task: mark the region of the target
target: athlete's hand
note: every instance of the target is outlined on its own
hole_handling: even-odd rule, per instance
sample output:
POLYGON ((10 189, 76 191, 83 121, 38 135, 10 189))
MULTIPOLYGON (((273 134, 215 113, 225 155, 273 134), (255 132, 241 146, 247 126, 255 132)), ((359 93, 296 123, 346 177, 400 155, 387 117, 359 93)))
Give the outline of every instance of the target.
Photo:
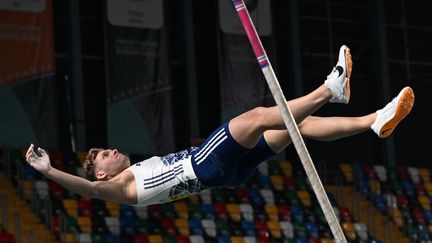
POLYGON ((35 153, 33 144, 31 144, 26 153, 26 161, 34 168, 38 171, 42 173, 47 173, 51 168, 50 160, 48 155, 44 149, 38 148, 38 152, 42 155, 40 156, 39 156, 35 153))

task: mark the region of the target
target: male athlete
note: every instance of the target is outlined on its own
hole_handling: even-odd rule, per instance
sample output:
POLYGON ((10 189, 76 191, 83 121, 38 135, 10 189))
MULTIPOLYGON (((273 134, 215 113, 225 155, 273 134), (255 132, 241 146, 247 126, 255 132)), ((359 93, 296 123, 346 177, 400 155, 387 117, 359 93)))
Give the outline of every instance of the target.
MULTIPOLYGON (((88 198, 96 198, 126 204, 143 206, 168 202, 193 195, 211 187, 222 186, 234 186, 243 183, 252 175, 259 164, 282 150, 292 142, 286 129, 278 108, 279 107, 259 107, 244 113, 225 123, 213 132, 202 145, 161 157, 155 156, 131 166, 130 159, 115 149, 91 149, 88 154, 84 166, 87 179, 72 175, 53 168, 48 155, 43 149, 37 148, 41 155, 37 156, 32 143, 26 154, 26 161, 37 170, 69 190, 88 198)), ((305 96, 287 102, 303 136, 322 141, 329 141, 357 134, 371 129, 381 138, 389 136, 398 124, 410 111, 414 102, 414 94, 411 88, 406 87, 390 102, 382 109, 368 115, 357 117, 321 117, 311 116, 315 111, 328 102, 348 104, 350 96, 350 77, 352 69, 352 62, 349 48, 344 45, 340 49, 337 64, 320 87, 305 96)))

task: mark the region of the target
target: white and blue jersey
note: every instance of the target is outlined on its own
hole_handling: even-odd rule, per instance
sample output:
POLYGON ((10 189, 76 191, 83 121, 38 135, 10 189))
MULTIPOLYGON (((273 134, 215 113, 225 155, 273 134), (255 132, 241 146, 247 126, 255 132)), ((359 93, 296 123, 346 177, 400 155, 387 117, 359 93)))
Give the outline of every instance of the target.
POLYGON ((253 175, 259 163, 271 157, 276 154, 268 147, 263 135, 255 147, 251 149, 246 148, 237 143, 231 135, 228 128, 228 123, 225 123, 211 134, 201 146, 197 148, 192 148, 160 157, 155 156, 141 162, 135 164, 128 168, 135 177, 137 188, 138 205, 141 206, 164 203, 191 196, 211 187, 224 186, 235 186, 245 182, 250 177, 253 175))
POLYGON ((133 174, 136 180, 137 190, 138 206, 143 206, 164 203, 187 197, 199 193, 207 188, 198 181, 191 164, 191 158, 190 153, 192 149, 184 150, 177 153, 169 154, 163 157, 155 156, 141 162, 135 164, 128 168, 133 174))

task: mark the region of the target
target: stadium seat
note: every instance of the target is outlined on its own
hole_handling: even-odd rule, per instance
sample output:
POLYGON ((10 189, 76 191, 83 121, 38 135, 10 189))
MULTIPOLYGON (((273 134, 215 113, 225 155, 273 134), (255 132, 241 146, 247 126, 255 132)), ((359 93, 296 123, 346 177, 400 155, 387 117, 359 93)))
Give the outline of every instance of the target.
MULTIPOLYGON (((178 205, 179 204, 171 203, 163 203, 165 204, 161 204, 161 208, 163 216, 163 218, 169 218, 173 219, 177 217, 177 212, 176 214, 177 208, 176 209, 174 205, 178 205)), ((187 206, 183 201, 183 206, 184 207, 179 208, 179 211, 182 213, 183 217, 188 217, 187 206)), ((176 202, 181 203, 182 201, 178 201, 176 202)))
POLYGON ((224 192, 222 191, 225 189, 219 188, 212 188, 211 191, 211 195, 213 203, 218 204, 224 204, 225 202, 224 192))
POLYGON ((227 209, 230 220, 237 222, 239 222, 241 219, 241 215, 240 208, 238 204, 231 203, 226 205, 226 209, 227 209))
POLYGON ((334 243, 334 240, 332 239, 325 238, 321 238, 321 242, 319 243, 334 243))
MULTIPOLYGON (((77 242, 82 243, 92 243, 92 241, 91 234, 89 233, 79 233, 76 238, 77 238, 77 242)), ((0 242, 2 242, 1 239, 0 242)))
POLYGON ((260 191, 261 197, 265 200, 263 201, 267 204, 275 204, 275 199, 273 191, 270 189, 261 189, 260 191))
POLYGON ((411 180, 410 174, 408 172, 407 168, 404 166, 399 166, 401 165, 397 166, 396 171, 397 169, 397 175, 399 179, 403 181, 407 181, 411 180))
POLYGON ((419 168, 413 167, 408 167, 407 169, 410 176, 412 182, 415 183, 419 183, 420 181, 420 173, 418 169, 419 168))
POLYGON ((381 193, 381 184, 379 180, 375 179, 369 179, 368 181, 369 187, 372 193, 377 193, 377 194, 381 193))
POLYGON ((139 233, 140 234, 145 234, 145 235, 149 233, 150 232, 149 225, 148 221, 145 219, 141 218, 137 218, 135 221, 135 225, 134 226, 135 232, 139 233))
POLYGON ((292 177, 293 173, 292 172, 292 166, 291 162, 287 161, 280 160, 279 165, 281 169, 283 175, 287 177, 292 177))
POLYGON ((297 238, 301 238, 306 239, 308 235, 308 232, 306 227, 304 223, 302 222, 294 222, 293 224, 294 230, 296 237, 297 238))
POLYGON ((254 212, 252 206, 249 204, 240 204, 239 206, 241 214, 242 214, 243 219, 247 220, 248 221, 253 221, 254 219, 254 212))
POLYGON ((407 196, 411 197, 415 197, 415 190, 413 185, 411 181, 410 181, 404 180, 406 181, 402 181, 402 188, 407 196))
POLYGON ((354 182, 353 176, 352 165, 350 164, 340 164, 339 167, 346 182, 350 183, 354 182))
POLYGON ((120 225, 120 234, 124 236, 133 237, 134 234, 135 236, 135 219, 130 217, 122 217, 119 219, 120 225))
POLYGON ((367 227, 362 223, 354 223, 354 227, 357 234, 359 236, 360 240, 368 240, 368 236, 367 227))
POLYGON ((118 235, 114 234, 107 234, 105 239, 106 241, 106 243, 120 243, 120 237, 118 235))
POLYGON ((266 204, 265 207, 265 211, 268 217, 267 218, 273 221, 279 221, 278 209, 277 206, 276 206, 272 204, 266 204))
POLYGON ((423 225, 426 224, 426 217, 423 212, 422 210, 421 210, 416 209, 412 210, 412 218, 415 222, 415 223, 423 225))
POLYGON ((431 224, 432 226, 432 211, 429 210, 425 210, 424 212, 427 222, 427 224, 431 224))
POLYGON ((305 225, 308 232, 308 235, 313 238, 316 239, 320 238, 319 237, 319 228, 317 224, 313 222, 306 222, 305 225))
POLYGON ((215 222, 211 219, 202 219, 201 222, 203 226, 205 232, 207 236, 214 237, 216 237, 217 233, 216 226, 215 222))
MULTIPOLYGON (((189 203, 188 205, 187 203, 188 211, 188 218, 201 219, 202 217, 200 204, 198 203, 189 203)), ((177 215, 180 217, 184 217, 181 214, 183 213, 181 212, 177 212, 177 215)))
POLYGON ((385 214, 387 209, 387 203, 385 198, 384 195, 380 194, 378 194, 374 193, 373 195, 372 193, 372 199, 375 206, 381 212, 385 214))
POLYGON ((203 203, 202 205, 201 203, 201 209, 202 215, 204 219, 215 219, 215 210, 212 204, 203 203))
POLYGON ((205 243, 205 241, 203 237, 204 236, 198 235, 191 235, 190 237, 189 235, 190 242, 193 243, 205 243))
POLYGON ((424 168, 418 168, 421 180, 425 183, 429 183, 431 182, 430 179, 430 173, 428 169, 424 168))
POLYGON ((423 183, 426 193, 430 196, 432 196, 432 183, 430 182, 425 182, 423 183))
POLYGON ((417 195, 426 195, 426 191, 423 183, 421 182, 416 182, 418 183, 414 183, 414 187, 417 195))
POLYGON ((189 236, 190 234, 188 222, 186 219, 182 218, 179 218, 174 220, 175 224, 180 235, 182 235, 189 236))
POLYGON ((417 198, 420 204, 424 210, 431 210, 431 206, 430 199, 429 197, 423 195, 419 195, 417 198))
POLYGON ((92 213, 92 203, 91 199, 85 198, 81 198, 77 200, 77 205, 78 215, 83 216, 91 217, 92 213))
POLYGON ((255 223, 251 221, 243 220, 240 223, 243 233, 243 235, 248 236, 255 236, 256 234, 256 232, 255 223))
POLYGON ((153 235, 148 235, 148 242, 151 243, 164 243, 163 240, 162 236, 158 234, 151 234, 153 235))
MULTIPOLYGON (((147 206, 148 210, 149 217, 153 219, 159 219, 163 217, 163 215, 162 208, 160 204, 153 204, 155 205, 151 205, 147 206)), ((107 206, 108 208, 108 205, 107 206)))
POLYGON ((46 180, 36 180, 35 183, 35 189, 37 194, 39 198, 48 198, 49 196, 49 189, 48 184, 46 180))
POLYGON ((243 237, 239 236, 231 236, 230 238, 230 242, 233 243, 244 243, 243 237))
POLYGON ((236 188, 235 191, 236 197, 237 197, 239 202, 242 203, 249 203, 249 194, 247 189, 243 187, 238 187, 240 188, 236 188))
POLYGON ((348 240, 356 240, 356 231, 353 224, 350 222, 344 222, 340 224, 348 240))
POLYGON ((295 186, 295 182, 293 178, 291 177, 285 176, 284 179, 284 188, 285 186, 286 190, 290 190, 292 191, 296 189, 295 186))
POLYGON ((375 171, 373 165, 369 164, 363 164, 362 166, 362 170, 365 176, 365 177, 367 180, 374 179, 376 178, 375 173, 375 171))
POLYGON ((120 204, 118 203, 113 202, 109 201, 107 201, 106 203, 105 201, 106 208, 108 211, 110 215, 110 216, 115 217, 119 217, 120 215, 120 204))
POLYGON ((105 217, 105 222, 108 228, 109 232, 115 235, 120 235, 120 223, 118 218, 116 217, 105 217))
POLYGON ((284 189, 284 180, 282 176, 280 175, 271 175, 271 180, 274 190, 279 191, 285 190, 284 189))
POLYGON ((269 236, 269 232, 266 221, 260 220, 256 220, 255 223, 255 227, 257 236, 264 236, 268 237, 269 236))
POLYGON ((268 176, 269 174, 269 164, 267 162, 263 162, 259 164, 257 168, 258 171, 260 175, 268 176))
POLYGON ((280 225, 282 233, 285 237, 290 238, 294 238, 294 228, 291 222, 287 221, 280 221, 280 225))
POLYGON ((199 194, 199 195, 201 199, 201 202, 205 204, 212 204, 212 199, 210 190, 205 190, 203 191, 199 194))
POLYGON ((408 199, 405 195, 401 194, 400 194, 396 196, 397 203, 399 208, 407 208, 409 207, 408 203, 408 199))
POLYGON ((219 235, 217 238, 217 243, 231 243, 231 241, 229 237, 230 236, 224 235, 219 235))
MULTIPOLYGON (((177 215, 178 217, 183 218, 188 218, 189 214, 189 209, 187 204, 183 201, 176 201, 173 203, 166 203, 174 206, 175 213, 174 211, 171 211, 171 213, 170 213, 173 218, 177 215)), ((191 205, 195 205, 197 204, 193 204, 191 205)), ((164 208, 163 208, 164 210, 166 209, 164 208)))
MULTIPOLYGON (((177 235, 169 234, 164 234, 162 235, 161 235, 163 242, 164 243, 177 243, 181 241, 177 241, 176 236, 177 235)), ((187 241, 189 241, 189 238, 187 238, 187 241)), ((179 239, 182 240, 184 239, 179 239)))
POLYGON ((418 226, 418 230, 421 243, 422 242, 431 242, 431 237, 428 231, 428 229, 426 225, 420 224, 418 226))
POLYGON ((148 207, 134 207, 135 212, 138 218, 145 219, 147 219, 149 215, 148 214, 148 207))
MULTIPOLYGON (((295 185, 297 190, 308 190, 308 183, 305 176, 303 175, 298 176, 294 177, 295 185)), ((301 172, 298 170, 296 170, 296 172, 301 172)), ((303 173, 302 171, 301 173, 303 173)))
POLYGON ((285 204, 279 204, 278 206, 277 204, 279 217, 281 221, 291 221, 291 212, 289 206, 288 206, 285 204))
POLYGON ((293 205, 290 207, 291 211, 292 219, 296 222, 303 222, 305 221, 304 218, 303 208, 299 205, 293 205))
POLYGON ((270 190, 274 187, 273 186, 270 176, 260 175, 259 178, 259 187, 263 189, 266 189, 270 190))
POLYGON ((256 238, 256 242, 259 243, 271 243, 271 239, 270 241, 269 237, 265 236, 259 236, 256 238))
POLYGON ((252 236, 244 236, 243 239, 244 243, 256 243, 257 241, 256 242, 256 237, 252 236))
POLYGON ((311 196, 309 192, 304 190, 299 190, 298 192, 297 190, 297 195, 299 199, 304 207, 311 207, 312 205, 311 196))
POLYGON ((251 188, 249 189, 250 203, 256 207, 259 207, 263 205, 264 203, 264 201, 258 189, 254 188, 251 188))
POLYGON ((375 165, 374 168, 375 174, 376 174, 378 179, 382 182, 386 182, 387 180, 387 173, 385 167, 381 165, 375 165))
POLYGON ((388 193, 386 195, 385 193, 386 206, 390 209, 394 209, 398 208, 396 196, 392 194, 388 193))
POLYGON ((173 234, 173 235, 177 234, 177 228, 175 223, 173 219, 169 218, 161 218, 160 221, 161 225, 164 230, 164 233, 169 234, 173 234))
POLYGON ((274 239, 280 239, 282 238, 281 227, 279 221, 269 220, 271 221, 267 221, 267 227, 270 232, 271 237, 274 239))
POLYGON ((290 205, 296 205, 300 203, 296 193, 296 191, 289 190, 285 192, 285 194, 286 198, 290 205))
POLYGON ((217 203, 219 204, 214 204, 214 209, 217 220, 218 219, 228 220, 229 216, 228 217, 228 212, 226 207, 225 204, 221 203, 217 203))
MULTIPOLYGON (((176 237, 172 236, 172 239, 174 239, 170 242, 175 243, 190 243, 190 239, 189 236, 181 235, 177 235, 176 237)), ((164 243, 169 243, 165 238, 167 235, 164 236, 164 243)))
POLYGON ((188 223, 191 236, 192 235, 203 235, 204 233, 204 229, 202 225, 201 220, 196 218, 190 218, 189 220, 188 218, 188 223))
POLYGON ((92 222, 90 217, 86 216, 79 216, 78 218, 77 216, 77 221, 82 233, 91 233, 92 229, 92 222))

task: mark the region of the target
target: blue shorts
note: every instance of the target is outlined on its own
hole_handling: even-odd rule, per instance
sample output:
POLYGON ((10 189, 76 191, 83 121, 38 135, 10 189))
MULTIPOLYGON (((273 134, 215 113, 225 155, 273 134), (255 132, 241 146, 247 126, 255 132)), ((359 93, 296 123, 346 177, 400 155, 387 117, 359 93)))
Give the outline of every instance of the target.
POLYGON ((275 155, 275 154, 268 146, 263 135, 260 139, 258 143, 254 148, 250 149, 244 147, 234 140, 230 133, 227 122, 222 125, 209 136, 199 148, 195 149, 192 153, 192 165, 195 173, 199 181, 204 185, 212 187, 219 186, 235 186, 243 183, 254 174, 257 166, 263 161, 275 155))

